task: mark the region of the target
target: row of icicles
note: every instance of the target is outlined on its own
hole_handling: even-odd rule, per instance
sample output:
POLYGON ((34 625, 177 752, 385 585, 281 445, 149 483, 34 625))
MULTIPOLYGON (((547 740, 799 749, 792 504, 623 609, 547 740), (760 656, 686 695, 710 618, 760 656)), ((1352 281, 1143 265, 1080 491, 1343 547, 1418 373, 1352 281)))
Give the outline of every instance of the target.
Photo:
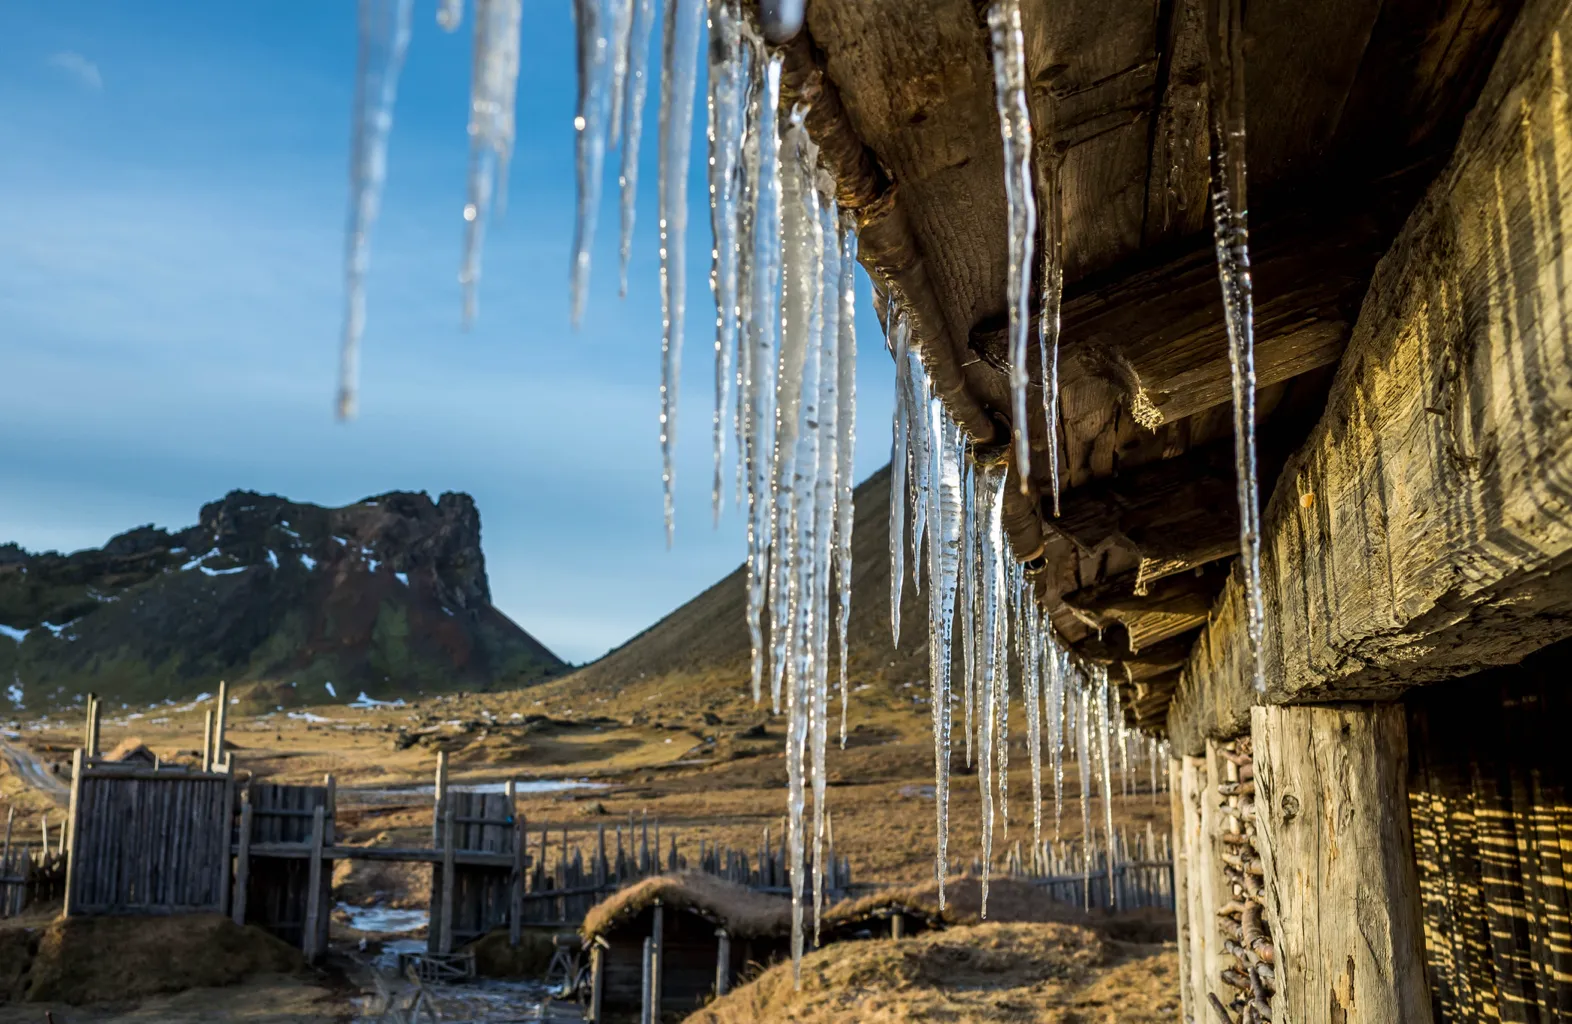
MULTIPOLYGON (((856 233, 854 219, 840 212, 799 106, 780 123, 781 62, 737 0, 662 0, 658 188, 662 315, 660 435, 668 544, 673 534, 673 447, 685 312, 687 180, 700 42, 709 30, 708 177, 713 242, 710 281, 715 300, 714 506, 719 518, 731 440, 735 443, 738 499, 747 508, 747 619, 754 695, 787 712, 788 833, 794 912, 793 957, 804 950, 805 848, 823 846, 833 621, 844 743, 853 484, 856 233), (811 831, 806 821, 808 787, 814 793, 811 831)), ((1011 660, 1018 666, 1032 759, 1034 836, 1041 837, 1042 755, 1047 750, 1057 810, 1066 758, 1078 758, 1085 817, 1093 773, 1100 777, 1111 834, 1111 751, 1130 749, 1115 687, 1101 667, 1082 665, 1061 646, 1005 536, 1001 520, 1007 474, 1003 459, 980 462, 932 390, 898 294, 892 295, 887 340, 898 370, 891 501, 892 614, 897 616, 909 517, 914 583, 926 568, 929 598, 930 692, 935 746, 938 874, 942 897, 954 704, 961 706, 968 762, 976 758, 983 802, 983 864, 991 863, 995 813, 1006 823, 1011 660), (951 688, 958 622, 964 686, 951 688)), ((578 36, 577 170, 578 218, 570 270, 573 321, 584 313, 607 148, 620 149, 620 270, 625 294, 656 0, 573 0, 578 36)), ((1242 535, 1252 650, 1259 666, 1260 615, 1250 296, 1244 205, 1243 124, 1238 0, 1209 0, 1214 122, 1214 217, 1235 385, 1242 535)), ((339 414, 353 415, 370 232, 379 204, 398 78, 409 39, 413 0, 360 0, 361 41, 355 119, 339 414)), ((1037 232, 1031 116, 1019 0, 996 0, 987 11, 1007 172, 1012 449, 1021 481, 1028 480, 1029 303, 1037 232)), ((512 151, 522 0, 476 0, 462 283, 466 324, 475 316, 483 232, 512 151)), ((1041 168, 1047 203, 1038 326, 1044 414, 1057 431, 1059 312, 1063 279, 1060 168, 1041 168)), ((463 0, 439 0, 438 23, 451 32, 461 23, 463 0)), ((1049 472, 1055 515, 1059 488, 1057 445, 1051 443, 1049 472)), ((823 899, 823 877, 813 879, 815 917, 823 899)))

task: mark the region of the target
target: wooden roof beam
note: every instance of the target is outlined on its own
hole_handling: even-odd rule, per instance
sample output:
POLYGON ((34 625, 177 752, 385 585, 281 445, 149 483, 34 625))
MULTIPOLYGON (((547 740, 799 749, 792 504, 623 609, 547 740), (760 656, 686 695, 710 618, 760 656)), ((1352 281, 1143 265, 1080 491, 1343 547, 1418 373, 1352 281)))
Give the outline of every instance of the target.
POLYGON ((1247 729, 1252 705, 1388 697, 1410 686, 1516 662, 1536 648, 1572 634, 1572 314, 1562 269, 1572 262, 1572 140, 1565 104, 1563 41, 1572 37, 1572 7, 1563 0, 1528 0, 1510 32, 1451 159, 1378 267, 1320 423, 1280 476, 1265 515, 1262 572, 1267 619, 1264 698, 1253 690, 1243 626, 1244 595, 1237 576, 1227 584, 1188 663, 1167 718, 1176 753, 1196 754, 1207 741, 1247 729))

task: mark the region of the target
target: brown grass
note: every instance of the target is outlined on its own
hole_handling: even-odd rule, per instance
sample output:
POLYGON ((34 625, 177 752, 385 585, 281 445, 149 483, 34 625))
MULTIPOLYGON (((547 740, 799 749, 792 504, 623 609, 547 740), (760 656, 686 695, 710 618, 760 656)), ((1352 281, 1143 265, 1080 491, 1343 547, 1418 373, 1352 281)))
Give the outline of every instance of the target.
POLYGON ((735 937, 750 938, 778 935, 790 928, 790 904, 787 900, 754 892, 748 888, 704 874, 687 872, 648 878, 624 889, 596 906, 585 919, 581 931, 586 940, 611 930, 658 901, 668 906, 693 912, 725 928, 735 937))
POLYGON ((185 915, 159 918, 86 917, 57 919, 41 934, 27 979, 26 999, 31 1002, 54 1001, 74 1004, 127 1001, 158 993, 235 984, 256 974, 292 972, 303 967, 299 952, 257 928, 236 926, 226 917, 215 915, 185 915))
POLYGON ((1089 927, 1060 923, 992 923, 928 933, 915 938, 835 944, 803 958, 801 990, 794 990, 791 964, 783 963, 688 1018, 689 1024, 827 1024, 851 1019, 863 1024, 925 1021, 1034 1024, 1168 1024, 1177 1014, 1176 956, 1170 947, 1125 947, 1107 942, 1089 927))

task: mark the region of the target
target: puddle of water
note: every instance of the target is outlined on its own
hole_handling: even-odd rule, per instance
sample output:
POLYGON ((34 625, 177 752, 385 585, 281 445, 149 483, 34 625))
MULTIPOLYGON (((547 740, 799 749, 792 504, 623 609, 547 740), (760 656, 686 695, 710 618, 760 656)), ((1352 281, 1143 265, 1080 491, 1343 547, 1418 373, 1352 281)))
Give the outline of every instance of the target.
MULTIPOLYGON (((374 802, 404 799, 412 797, 431 797, 434 793, 434 786, 430 784, 368 788, 346 787, 338 791, 341 798, 346 796, 366 802, 374 802)), ((585 779, 575 780, 516 780, 516 791, 522 795, 584 790, 608 789, 611 784, 591 782, 585 779)), ((506 791, 505 781, 450 787, 451 791, 491 794, 500 794, 506 791)))
POLYGON ((360 906, 339 903, 336 908, 346 916, 348 928, 354 931, 377 934, 392 934, 412 932, 427 926, 430 914, 425 910, 387 907, 382 905, 360 906))

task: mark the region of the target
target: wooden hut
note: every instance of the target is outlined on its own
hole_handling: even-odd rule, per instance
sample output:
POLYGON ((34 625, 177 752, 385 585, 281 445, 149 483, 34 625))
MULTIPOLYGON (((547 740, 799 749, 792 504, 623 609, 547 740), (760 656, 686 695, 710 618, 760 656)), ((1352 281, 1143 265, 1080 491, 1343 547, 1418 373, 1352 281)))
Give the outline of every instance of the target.
POLYGON ((595 907, 585 920, 581 933, 592 960, 591 1020, 638 1019, 643 1006, 659 1006, 659 1018, 685 1016, 716 994, 722 994, 755 965, 764 966, 788 954, 790 935, 790 903, 702 873, 680 873, 649 878, 630 886, 595 907))
POLYGON ((1040 279, 1032 283, 1029 418, 1014 423, 1010 387, 1007 187, 984 0, 809 2, 802 27, 780 45, 784 108, 799 103, 841 208, 856 216, 862 265, 903 310, 935 394, 966 436, 971 457, 999 464, 1017 427, 1025 430, 1033 461, 1004 488, 1004 529, 1059 637, 1081 659, 1108 667, 1128 721, 1170 743, 1184 1019, 1241 1021, 1530 1022, 1572 1019, 1572 927, 1565 840, 1571 768, 1562 743, 1572 649, 1572 121, 1568 103, 1570 0, 1251 0, 1105 0, 1096 4, 1020 3, 1040 255, 1063 225, 1057 416, 1042 414, 1040 279), (1210 214, 1211 166, 1212 113, 1230 93, 1242 101, 1254 307, 1254 420, 1258 445, 1262 622, 1258 679, 1238 513, 1230 358, 1210 214))
POLYGON ((932 885, 913 889, 890 889, 851 899, 843 900, 825 910, 820 919, 818 933, 820 946, 838 942, 877 938, 898 939, 945 927, 945 917, 937 909, 932 885))

